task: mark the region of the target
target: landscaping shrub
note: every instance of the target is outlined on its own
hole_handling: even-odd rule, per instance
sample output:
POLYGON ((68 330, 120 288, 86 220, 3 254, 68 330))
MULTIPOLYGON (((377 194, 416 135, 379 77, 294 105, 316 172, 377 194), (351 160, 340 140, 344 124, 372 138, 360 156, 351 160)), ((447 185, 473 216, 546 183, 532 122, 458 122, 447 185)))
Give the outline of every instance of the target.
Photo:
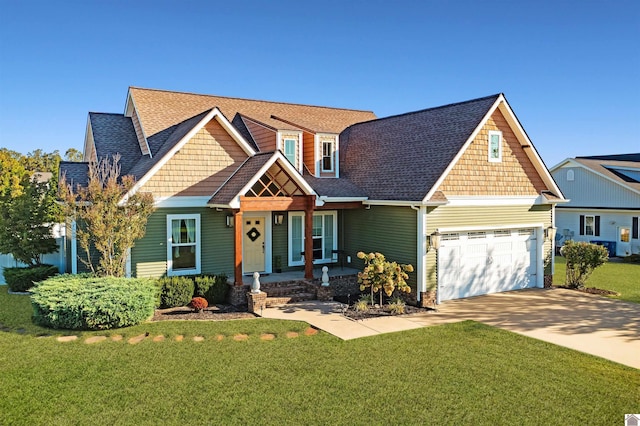
POLYGON ((168 308, 184 306, 188 305, 194 294, 194 281, 191 277, 177 276, 172 277, 163 277, 158 280, 158 285, 160 288, 160 308, 168 308))
POLYGON ((27 291, 34 286, 34 283, 42 281, 58 273, 58 267, 51 265, 37 265, 39 266, 25 267, 20 267, 4 268, 3 274, 6 282, 11 291, 18 292, 23 292, 27 291))
POLYGON ((406 304, 402 298, 398 297, 395 298, 390 300, 388 304, 388 307, 391 313, 395 315, 404 314, 405 312, 405 308, 406 304))
POLYGON ((194 310, 199 312, 208 307, 208 303, 206 299, 201 297, 194 297, 189 304, 189 307, 193 308, 194 310))
POLYGON ((583 242, 567 241, 561 249, 561 254, 566 258, 566 285, 571 288, 583 288, 587 280, 595 268, 596 268, 608 261, 608 251, 604 246, 583 242))
MULTIPOLYGON (((215 276, 209 278, 214 278, 214 281, 202 295, 198 294, 196 295, 206 298, 206 299, 210 305, 218 304, 222 304, 226 303, 227 296, 229 289, 227 282, 227 276, 223 274, 215 276)), ((200 277, 195 277, 196 285, 198 285, 198 281, 200 277)))
POLYGON ((67 275, 60 278, 56 277, 42 282, 34 288, 31 298, 34 314, 34 321, 40 325, 57 329, 96 330, 133 326, 151 317, 154 312, 158 289, 153 279, 135 279, 104 277, 80 277, 72 275, 67 275))

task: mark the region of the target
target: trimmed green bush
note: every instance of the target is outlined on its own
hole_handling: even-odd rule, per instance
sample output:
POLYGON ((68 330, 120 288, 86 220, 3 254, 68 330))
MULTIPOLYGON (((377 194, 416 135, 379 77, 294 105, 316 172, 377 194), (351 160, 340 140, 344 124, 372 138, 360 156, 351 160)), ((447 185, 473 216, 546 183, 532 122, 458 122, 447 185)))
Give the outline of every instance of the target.
POLYGON ((197 276, 194 278, 195 284, 195 295, 199 297, 204 297, 210 305, 219 304, 225 304, 229 287, 227 283, 227 276, 223 274, 215 276, 197 276))
POLYGON ((4 268, 3 272, 6 283, 12 292, 26 292, 35 285, 33 284, 42 281, 54 275, 58 274, 58 267, 51 265, 37 265, 39 266, 25 267, 20 267, 4 268))
POLYGON ((194 282, 192 278, 183 276, 175 276, 173 277, 163 277, 158 280, 158 285, 160 288, 160 308, 168 308, 184 306, 188 305, 194 295, 194 282))
POLYGON ((34 312, 34 320, 37 324, 55 329, 100 330, 133 326, 151 317, 154 312, 158 289, 153 279, 136 279, 105 277, 80 277, 72 275, 66 275, 41 282, 38 286, 34 287, 31 299, 34 312))

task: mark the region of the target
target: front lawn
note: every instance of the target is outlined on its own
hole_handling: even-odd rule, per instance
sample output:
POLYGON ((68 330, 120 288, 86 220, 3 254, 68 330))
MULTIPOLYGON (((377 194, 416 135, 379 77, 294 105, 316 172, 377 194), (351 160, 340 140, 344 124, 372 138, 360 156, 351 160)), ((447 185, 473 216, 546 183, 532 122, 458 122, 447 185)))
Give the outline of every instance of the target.
POLYGON ((326 333, 288 338, 286 332, 306 330, 304 323, 260 319, 219 322, 168 322, 150 323, 108 333, 125 335, 125 340, 86 344, 83 338, 106 333, 88 332, 75 342, 59 343, 55 336, 37 337, 47 330, 29 325, 29 297, 7 295, 6 287, 0 287, 0 321, 10 330, 0 333, 0 424, 339 424, 567 424, 617 424, 625 413, 637 412, 640 371, 575 351, 469 321, 461 323, 383 335, 344 342, 326 333), (167 336, 163 343, 147 339, 134 346, 126 342, 126 337, 143 334, 167 336), (231 337, 238 333, 248 334, 248 341, 236 341, 231 337), (273 341, 260 340, 261 333, 275 334, 273 341), (203 342, 194 342, 193 336, 204 336, 203 342), (185 335, 180 343, 172 336, 185 335))
MULTIPOLYGON (((618 296, 606 296, 612 298, 631 302, 640 303, 640 264, 613 262, 608 262, 596 269, 586 283, 586 287, 595 287, 601 289, 616 291, 621 295, 618 296)), ((566 269, 565 258, 560 256, 555 256, 555 264, 554 285, 564 285, 566 281, 566 269)))

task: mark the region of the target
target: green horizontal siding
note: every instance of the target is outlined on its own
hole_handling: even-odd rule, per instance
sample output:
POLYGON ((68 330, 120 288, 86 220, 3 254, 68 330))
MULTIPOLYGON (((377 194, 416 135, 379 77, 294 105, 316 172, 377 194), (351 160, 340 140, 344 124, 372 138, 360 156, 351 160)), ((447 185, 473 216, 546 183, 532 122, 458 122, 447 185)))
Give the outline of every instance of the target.
MULTIPOLYGON (((548 205, 521 205, 517 206, 442 206, 429 208, 427 214, 427 225, 426 234, 429 235, 437 229, 448 228, 458 228, 462 229, 473 227, 486 227, 486 229, 492 229, 522 224, 543 224, 543 228, 549 227, 552 222, 552 208, 548 205)), ((430 290, 436 287, 436 250, 430 250, 427 254, 427 287, 430 290)), ((545 257, 549 255, 552 245, 550 241, 545 241, 544 246, 545 257)))
MULTIPOLYGON (((363 262, 356 257, 357 252, 380 252, 390 261, 395 261, 405 264, 412 264, 415 268, 417 264, 417 212, 409 207, 381 206, 373 206, 369 209, 344 210, 344 245, 346 255, 351 256, 352 262, 350 266, 359 269, 363 267, 363 262)), ((410 284, 415 288, 416 272, 410 274, 410 284)))
POLYGON ((132 275, 138 277, 159 277, 165 275, 167 270, 167 234, 166 215, 171 214, 200 214, 201 224, 201 269, 203 274, 215 274, 224 273, 230 276, 233 274, 233 228, 226 228, 226 212, 208 208, 163 208, 155 211, 148 220, 145 236, 136 242, 135 246, 132 250, 132 275))

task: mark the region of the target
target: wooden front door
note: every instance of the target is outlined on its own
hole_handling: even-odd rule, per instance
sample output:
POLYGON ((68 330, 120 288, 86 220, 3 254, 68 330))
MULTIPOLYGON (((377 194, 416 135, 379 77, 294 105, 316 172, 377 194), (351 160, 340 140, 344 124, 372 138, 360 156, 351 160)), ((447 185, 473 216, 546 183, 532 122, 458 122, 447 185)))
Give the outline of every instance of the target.
POLYGON ((265 271, 265 217, 245 217, 243 221, 243 273, 260 272, 265 271))

